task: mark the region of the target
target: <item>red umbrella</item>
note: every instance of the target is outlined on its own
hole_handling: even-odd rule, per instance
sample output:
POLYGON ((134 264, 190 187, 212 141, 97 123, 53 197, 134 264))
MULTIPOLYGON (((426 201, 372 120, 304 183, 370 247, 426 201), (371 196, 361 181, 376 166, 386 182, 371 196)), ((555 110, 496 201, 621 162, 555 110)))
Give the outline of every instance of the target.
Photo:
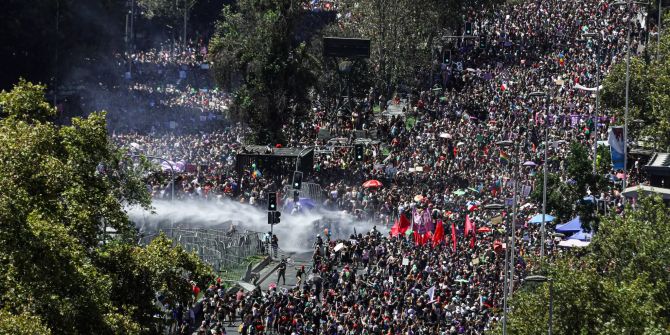
POLYGON ((383 186, 381 182, 377 180, 369 180, 364 183, 363 182, 363 187, 368 188, 376 188, 381 187, 383 186))
POLYGON ((477 232, 480 233, 486 233, 491 232, 491 228, 487 227, 481 227, 477 229, 477 232))

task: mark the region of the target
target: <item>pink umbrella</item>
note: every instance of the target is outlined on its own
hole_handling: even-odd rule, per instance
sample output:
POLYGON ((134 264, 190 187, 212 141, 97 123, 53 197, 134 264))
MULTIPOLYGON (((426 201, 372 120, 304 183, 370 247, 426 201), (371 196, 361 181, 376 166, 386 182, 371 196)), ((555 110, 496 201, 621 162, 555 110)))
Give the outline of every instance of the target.
POLYGON ((487 227, 481 227, 477 229, 477 232, 480 233, 486 233, 491 232, 491 228, 487 227))
POLYGON ((626 176, 625 174, 620 172, 621 173, 617 173, 616 175, 617 179, 623 180, 623 178, 624 180, 626 176))
POLYGON ((363 187, 368 188, 375 188, 382 187, 383 185, 380 181, 376 180, 369 180, 364 183, 363 182, 363 187))

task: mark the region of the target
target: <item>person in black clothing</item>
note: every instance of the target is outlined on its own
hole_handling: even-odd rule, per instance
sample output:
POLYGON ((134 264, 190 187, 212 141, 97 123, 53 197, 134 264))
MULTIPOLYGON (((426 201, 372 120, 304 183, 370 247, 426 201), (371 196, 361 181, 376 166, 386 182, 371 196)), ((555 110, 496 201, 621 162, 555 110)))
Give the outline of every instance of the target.
POLYGON ((271 244, 273 251, 273 257, 276 258, 278 254, 278 239, 276 234, 272 236, 271 240, 271 244))
POLYGON ((283 279, 283 285, 287 285, 285 283, 285 272, 287 267, 286 260, 284 259, 282 259, 278 267, 278 276, 277 283, 279 283, 279 279, 283 279))

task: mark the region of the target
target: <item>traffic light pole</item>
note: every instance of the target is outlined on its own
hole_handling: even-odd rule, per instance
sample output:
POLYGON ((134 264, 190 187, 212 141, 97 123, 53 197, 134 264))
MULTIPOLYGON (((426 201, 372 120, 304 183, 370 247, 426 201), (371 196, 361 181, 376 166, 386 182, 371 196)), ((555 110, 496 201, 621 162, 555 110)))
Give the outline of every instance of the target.
POLYGON ((273 220, 271 224, 270 238, 268 251, 270 259, 273 260, 273 251, 274 253, 273 243, 274 233, 273 235, 274 219, 274 214, 273 216, 273 220))

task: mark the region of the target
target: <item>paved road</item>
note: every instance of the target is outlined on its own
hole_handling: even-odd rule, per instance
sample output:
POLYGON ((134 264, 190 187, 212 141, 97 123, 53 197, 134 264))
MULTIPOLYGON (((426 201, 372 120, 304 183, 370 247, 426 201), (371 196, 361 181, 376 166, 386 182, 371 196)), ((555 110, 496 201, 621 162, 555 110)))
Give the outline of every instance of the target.
MULTIPOLYGON (((278 283, 277 282, 277 278, 278 274, 277 271, 273 271, 265 280, 260 283, 261 290, 267 290, 271 283, 276 283, 278 284, 278 288, 293 288, 296 284, 296 276, 297 270, 301 265, 305 265, 305 269, 308 270, 311 265, 312 255, 312 251, 309 252, 301 252, 293 254, 289 258, 294 261, 294 266, 287 266, 286 273, 286 285, 283 285, 283 282, 278 283)), ((235 335, 239 334, 236 327, 226 327, 226 333, 235 335)), ((275 268, 279 261, 274 261, 265 268, 267 269, 271 269, 275 268)), ((267 273, 261 270, 261 276, 267 273)), ((239 322, 235 324, 239 326, 239 322)))

